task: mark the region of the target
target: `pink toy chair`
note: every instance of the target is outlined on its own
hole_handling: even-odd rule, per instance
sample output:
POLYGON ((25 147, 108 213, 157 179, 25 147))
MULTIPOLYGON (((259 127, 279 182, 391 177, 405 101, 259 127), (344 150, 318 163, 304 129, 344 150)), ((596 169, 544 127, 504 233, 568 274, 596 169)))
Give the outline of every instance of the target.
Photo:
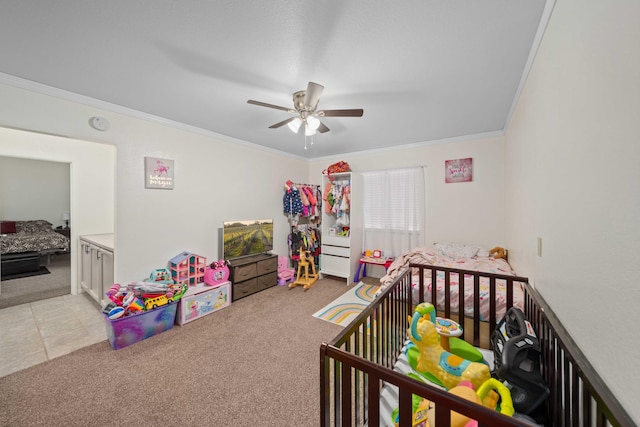
POLYGON ((277 271, 278 283, 280 285, 284 285, 293 280, 295 275, 295 269, 288 267, 288 258, 285 256, 278 256, 278 273, 277 271))

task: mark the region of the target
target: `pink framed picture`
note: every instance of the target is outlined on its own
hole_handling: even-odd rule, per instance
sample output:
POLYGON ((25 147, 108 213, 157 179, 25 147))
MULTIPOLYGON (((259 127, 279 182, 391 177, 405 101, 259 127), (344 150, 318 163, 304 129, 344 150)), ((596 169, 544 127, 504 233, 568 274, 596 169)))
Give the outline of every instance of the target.
POLYGON ((471 182, 473 179, 473 158, 466 158, 464 159, 449 160, 445 161, 445 183, 471 182))
POLYGON ((174 187, 174 162, 173 160, 150 157, 144 157, 145 175, 145 188, 152 189, 167 189, 172 190, 174 187))

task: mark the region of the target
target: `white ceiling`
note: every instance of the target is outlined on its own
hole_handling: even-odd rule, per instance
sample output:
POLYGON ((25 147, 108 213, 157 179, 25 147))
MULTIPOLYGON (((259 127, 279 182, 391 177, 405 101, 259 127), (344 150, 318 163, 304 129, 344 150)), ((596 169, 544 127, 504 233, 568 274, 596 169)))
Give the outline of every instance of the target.
POLYGON ((408 0, 403 2, 354 0, 309 1, 297 0, 198 1, 194 0, 119 0, 105 1, 74 0, 0 0, 0 72, 9 84, 60 89, 58 96, 80 95, 83 101, 110 110, 211 132, 311 159, 357 151, 503 132, 555 0, 408 0), (322 120, 332 131, 314 137, 314 144, 305 150, 303 133, 294 134, 285 126, 275 130, 267 127, 291 116, 288 112, 247 104, 250 99, 291 108, 293 92, 305 89, 310 80, 325 86, 318 109, 364 108, 364 117, 327 117, 322 120))

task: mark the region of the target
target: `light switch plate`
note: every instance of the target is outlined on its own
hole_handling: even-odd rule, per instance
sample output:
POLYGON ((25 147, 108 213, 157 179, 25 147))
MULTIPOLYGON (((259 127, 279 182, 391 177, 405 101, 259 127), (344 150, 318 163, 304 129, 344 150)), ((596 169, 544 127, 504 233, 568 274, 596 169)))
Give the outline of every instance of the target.
POLYGON ((542 257, 542 238, 538 237, 537 240, 537 255, 538 257, 542 257))

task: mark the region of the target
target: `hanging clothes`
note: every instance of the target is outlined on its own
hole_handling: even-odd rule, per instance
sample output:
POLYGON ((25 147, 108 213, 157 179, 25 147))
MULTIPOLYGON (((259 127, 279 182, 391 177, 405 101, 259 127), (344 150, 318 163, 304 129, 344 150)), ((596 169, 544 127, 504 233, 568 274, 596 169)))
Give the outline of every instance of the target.
POLYGON ((289 249, 289 256, 294 267, 297 267, 297 263, 300 259, 299 254, 299 250, 309 251, 312 256, 314 257, 316 264, 319 263, 319 259, 321 243, 320 238, 320 231, 315 224, 301 224, 294 227, 288 237, 289 249))
POLYGON ((303 210, 302 202, 299 190, 295 187, 291 187, 284 195, 283 199, 283 203, 284 213, 294 215, 301 214, 303 210))
POLYGON ((331 212, 335 214, 340 218, 342 211, 340 207, 342 203, 343 193, 344 187, 342 184, 334 183, 332 189, 331 193, 333 198, 333 203, 331 212))
POLYGON ((313 189, 309 187, 303 187, 303 189, 306 193, 310 205, 317 205, 317 200, 313 189))
POLYGON ((302 207, 302 211, 301 213, 303 217, 308 217, 309 215, 309 201, 303 186, 299 191, 301 200, 302 207))
POLYGON ((314 190, 310 187, 304 185, 301 189, 301 196, 303 207, 303 216, 312 217, 317 216, 317 210, 316 203, 317 205, 316 199, 314 195, 314 190), (304 208, 306 205, 306 215, 304 208), (305 205, 305 200, 307 204, 305 205))
POLYGON ((296 184, 289 180, 285 185, 285 194, 283 198, 283 212, 288 215, 292 225, 296 225, 301 216, 303 218, 308 218, 312 220, 318 218, 320 214, 319 206, 322 206, 320 194, 319 186, 304 184, 296 184))
POLYGON ((287 188, 283 197, 283 210, 285 214, 288 214, 290 225, 296 225, 299 219, 300 214, 303 212, 303 208, 299 190, 294 186, 287 188))
POLYGON ((323 195, 323 201, 325 202, 324 207, 325 205, 325 213, 329 214, 332 212, 333 202, 333 192, 332 190, 333 184, 330 182, 326 184, 323 195))

